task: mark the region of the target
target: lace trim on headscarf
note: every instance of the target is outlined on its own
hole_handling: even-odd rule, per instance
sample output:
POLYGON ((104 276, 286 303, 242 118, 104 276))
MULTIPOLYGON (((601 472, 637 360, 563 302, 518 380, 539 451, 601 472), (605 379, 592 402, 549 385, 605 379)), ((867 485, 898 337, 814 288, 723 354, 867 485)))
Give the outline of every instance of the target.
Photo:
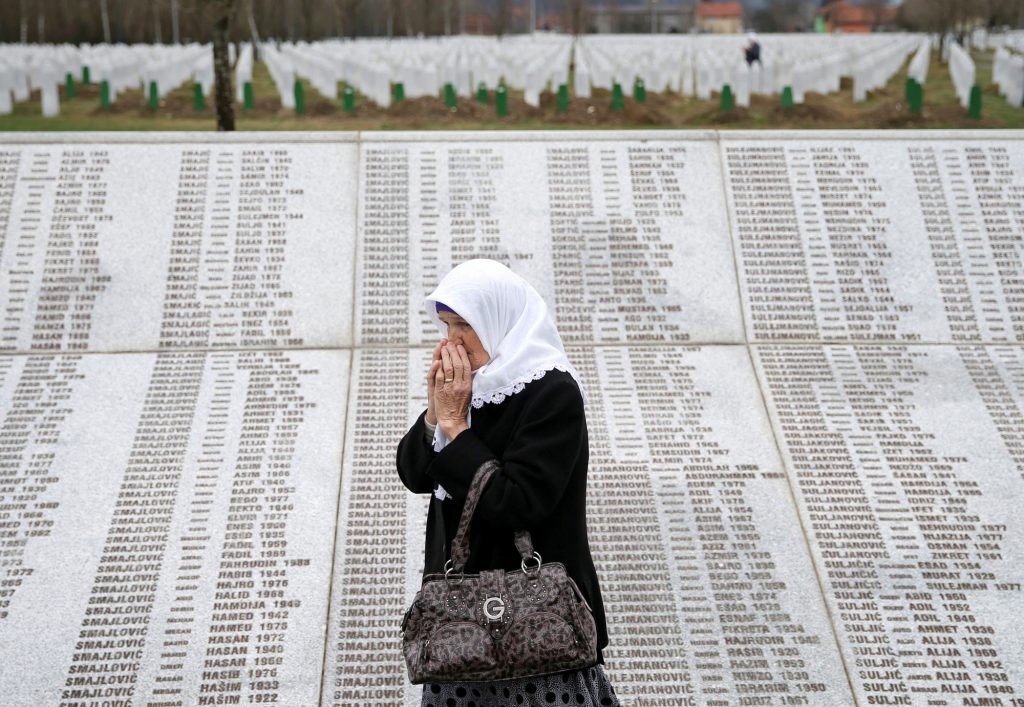
POLYGON ((551 370, 558 370, 569 374, 577 384, 586 403, 586 396, 582 382, 577 372, 573 367, 558 363, 553 363, 535 369, 515 379, 508 384, 499 388, 480 395, 474 395, 471 400, 472 407, 479 409, 485 404, 500 404, 509 396, 522 392, 527 384, 540 379, 551 370))

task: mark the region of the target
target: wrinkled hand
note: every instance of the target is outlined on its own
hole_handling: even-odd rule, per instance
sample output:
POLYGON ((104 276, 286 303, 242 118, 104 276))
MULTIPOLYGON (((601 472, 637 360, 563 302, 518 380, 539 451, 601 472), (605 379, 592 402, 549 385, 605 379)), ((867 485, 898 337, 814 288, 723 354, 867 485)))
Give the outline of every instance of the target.
POLYGON ((448 438, 452 439, 469 427, 466 423, 472 392, 471 365, 463 345, 457 345, 446 341, 440 348, 440 365, 431 367, 434 372, 433 390, 434 408, 437 419, 437 423, 448 438))
POLYGON ((437 425, 437 419, 435 409, 435 379, 437 372, 441 366, 441 350, 447 342, 447 339, 441 339, 433 351, 431 365, 427 374, 427 410, 425 418, 426 422, 432 425, 437 425))

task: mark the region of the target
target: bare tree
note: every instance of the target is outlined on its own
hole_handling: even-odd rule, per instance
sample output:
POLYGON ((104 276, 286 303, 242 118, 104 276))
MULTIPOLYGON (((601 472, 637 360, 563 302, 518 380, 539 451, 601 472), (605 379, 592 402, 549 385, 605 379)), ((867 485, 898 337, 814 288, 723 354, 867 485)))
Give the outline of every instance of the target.
POLYGON ((570 28, 573 35, 578 35, 586 32, 586 19, 587 3, 583 0, 566 0, 566 8, 569 16, 567 24, 570 28))
POLYGON ((171 0, 172 37, 172 41, 175 45, 180 44, 179 17, 178 12, 178 0, 171 0))
POLYGON ((37 0, 37 42, 41 43, 45 43, 45 21, 46 19, 42 0, 37 0))
POLYGON ((217 127, 219 131, 231 131, 235 130, 234 98, 231 86, 231 67, 228 46, 228 33, 235 7, 235 0, 205 0, 208 18, 211 22, 213 39, 213 55, 215 86, 215 99, 217 118, 217 127))
POLYGON ((162 36, 162 32, 160 12, 160 7, 158 2, 154 2, 152 7, 154 26, 154 41, 158 44, 163 44, 162 36))
POLYGON ((970 21, 984 15, 985 9, 970 0, 907 0, 901 8, 901 21, 910 28, 940 34, 940 48, 942 48, 947 34, 966 29, 966 24, 970 21))
POLYGON ((612 32, 620 32, 621 30, 620 26, 621 12, 618 0, 610 0, 606 7, 607 7, 608 20, 612 32))
POLYGON ((406 36, 411 38, 415 34, 411 19, 413 14, 411 10, 411 0, 402 0, 401 7, 402 11, 401 15, 405 29, 406 36))
POLYGON ((337 16, 338 32, 338 36, 344 36, 348 27, 349 36, 356 37, 359 29, 359 14, 360 0, 332 0, 337 16))
MULTIPOLYGON (((801 10, 802 0, 776 0, 769 5, 752 13, 751 18, 753 27, 759 31, 768 32, 790 32, 804 26, 801 10)), ((884 0, 866 0, 865 7, 872 2, 884 2, 884 0)))
POLYGON ((100 0, 101 19, 102 21, 104 41, 107 45, 111 43, 110 20, 107 4, 107 0, 100 0))
POLYGON ((987 0, 988 27, 993 28, 1002 26, 1019 27, 1024 27, 1024 3, 1019 0, 987 0))
POLYGON ((246 0, 245 4, 246 8, 246 17, 250 34, 250 38, 253 44, 255 52, 257 51, 260 43, 260 37, 254 15, 253 10, 253 4, 254 0, 246 0))
POLYGON ((884 12, 884 8, 888 6, 887 0, 865 0, 863 5, 868 11, 871 21, 871 25, 872 31, 877 30, 884 12))
MULTIPOLYGON (((314 3, 317 0, 301 0, 301 8, 302 30, 301 34, 302 38, 309 40, 318 38, 321 33, 317 28, 323 26, 315 23, 313 18, 314 10, 314 3)), ((323 4, 318 2, 316 4, 323 4)))
POLYGON ((420 17, 421 31, 425 36, 431 34, 431 21, 432 9, 430 0, 419 0, 421 7, 420 17))
POLYGON ((494 18, 494 27, 496 35, 500 37, 507 31, 508 25, 510 5, 509 0, 497 0, 494 18))
POLYGON ((24 44, 28 43, 28 0, 20 0, 20 43, 24 44))
POLYGON ((342 5, 342 0, 331 0, 331 8, 333 12, 335 35, 340 37, 344 36, 345 32, 344 9, 342 5))

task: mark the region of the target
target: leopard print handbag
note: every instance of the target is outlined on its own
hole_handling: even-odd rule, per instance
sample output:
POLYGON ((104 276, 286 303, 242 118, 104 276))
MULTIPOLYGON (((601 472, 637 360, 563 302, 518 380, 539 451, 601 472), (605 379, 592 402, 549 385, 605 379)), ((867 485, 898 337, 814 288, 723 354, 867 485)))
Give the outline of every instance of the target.
POLYGON ((469 529, 474 510, 486 484, 499 468, 497 461, 481 465, 472 481, 444 573, 426 574, 421 588, 402 620, 403 650, 411 683, 434 682, 488 681, 535 676, 591 666, 597 663, 597 634, 591 607, 561 563, 545 563, 534 549, 529 531, 517 530, 513 539, 522 559, 520 570, 485 570, 476 575, 462 572, 469 554, 469 529))

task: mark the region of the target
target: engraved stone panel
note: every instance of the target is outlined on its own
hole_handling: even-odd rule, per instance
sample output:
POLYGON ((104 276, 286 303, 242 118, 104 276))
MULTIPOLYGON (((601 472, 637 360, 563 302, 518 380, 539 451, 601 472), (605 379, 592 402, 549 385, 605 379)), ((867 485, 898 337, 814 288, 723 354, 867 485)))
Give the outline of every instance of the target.
POLYGON ((860 704, 954 705, 1019 704, 1024 682, 1024 653, 1021 593, 1024 580, 1024 523, 1019 512, 1024 471, 1024 352, 1017 346, 928 346, 885 344, 850 346, 797 346, 763 345, 755 347, 755 360, 790 474, 847 667, 860 704))
POLYGON ((942 342, 1024 342, 1024 151, 1018 138, 929 139, 919 134, 904 140, 837 135, 769 140, 722 136, 722 157, 749 340, 784 340, 942 342))
POLYGON ((437 330, 422 312, 422 299, 452 266, 471 257, 488 257, 504 262, 529 280, 549 302, 565 342, 741 342, 742 334, 716 144, 707 140, 505 140, 499 135, 485 141, 394 140, 365 142, 361 151, 360 240, 357 280, 356 328, 360 344, 427 344, 437 330))
POLYGON ((419 705, 420 687, 407 685, 398 624, 420 583, 428 497, 408 493, 394 471, 395 445, 425 404, 423 379, 436 330, 422 313, 421 299, 455 263, 476 256, 497 258, 531 281, 548 301, 590 395, 589 528, 612 635, 605 666, 625 705, 887 705, 1024 707, 1024 527, 1019 519, 1024 477, 1024 159, 1020 133, 549 133, 194 136, 12 137, 0 148, 0 683, 0 704, 157 704, 419 705))
POLYGON ((345 351, 230 351, 87 355, 71 354, 0 357, 3 464, 0 480, 0 691, 5 705, 109 704, 203 704, 240 703, 315 704, 319 681, 340 463, 349 356, 345 351))
MULTIPOLYGON (((621 697, 645 705, 773 704, 844 704, 850 701, 838 653, 745 347, 602 346, 570 348, 590 396, 587 416, 591 439, 588 516, 591 545, 605 600, 611 642, 606 654, 608 671, 621 697)), ((420 686, 408 686, 397 622, 421 583, 425 510, 432 497, 409 494, 393 470, 397 440, 423 409, 429 350, 362 349, 356 355, 349 414, 323 698, 324 705, 419 705, 420 686)))
POLYGON ((0 151, 0 302, 4 317, 0 351, 128 351, 179 348, 243 348, 339 346, 350 345, 350 304, 355 221, 356 146, 348 144, 308 144, 265 141, 254 143, 36 144, 4 145, 0 151))

